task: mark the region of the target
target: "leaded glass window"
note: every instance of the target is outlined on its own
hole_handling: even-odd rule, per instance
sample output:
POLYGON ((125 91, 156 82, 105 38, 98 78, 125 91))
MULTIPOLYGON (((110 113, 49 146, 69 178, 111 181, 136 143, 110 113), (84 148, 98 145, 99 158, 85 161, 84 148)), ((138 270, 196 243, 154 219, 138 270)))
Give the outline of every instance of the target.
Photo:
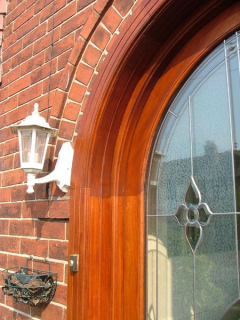
POLYGON ((240 37, 238 32, 213 51, 190 77, 181 89, 165 115, 161 125, 152 156, 149 176, 147 202, 147 297, 146 320, 236 320, 240 319, 239 257, 240 193, 240 37))

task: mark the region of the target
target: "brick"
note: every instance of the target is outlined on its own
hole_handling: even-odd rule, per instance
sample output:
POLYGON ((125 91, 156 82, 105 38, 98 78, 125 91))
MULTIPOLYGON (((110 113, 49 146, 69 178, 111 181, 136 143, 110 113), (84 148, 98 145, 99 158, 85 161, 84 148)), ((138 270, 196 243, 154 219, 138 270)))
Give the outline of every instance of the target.
MULTIPOLYGON (((10 139, 14 137, 14 133, 13 135, 10 129, 9 131, 9 128, 2 128, 4 129, 0 130, 0 142, 3 142, 10 139)), ((0 166, 1 168, 1 163, 0 166)))
POLYGON ((81 36, 87 40, 93 30, 95 26, 98 22, 100 18, 100 16, 94 11, 93 10, 89 17, 87 21, 84 25, 81 31, 81 36))
POLYGON ((48 242, 47 240, 33 239, 23 238, 25 239, 21 239, 20 252, 22 254, 32 255, 42 257, 47 257, 48 255, 48 242))
POLYGON ((64 10, 62 10, 55 14, 54 19, 54 28, 59 25, 61 24, 72 16, 76 13, 76 6, 75 2, 72 2, 71 4, 64 8, 64 10))
POLYGON ((53 49, 53 57, 59 56, 60 55, 64 52, 68 50, 73 47, 74 43, 74 34, 70 34, 70 35, 66 37, 54 44, 53 49))
POLYGON ((33 17, 23 25, 16 30, 18 31, 15 31, 16 35, 17 35, 17 39, 20 39, 27 34, 37 27, 39 24, 39 17, 37 16, 35 16, 33 17))
POLYGON ((78 117, 80 109, 80 104, 78 104, 70 102, 70 104, 69 102, 65 108, 63 115, 63 118, 68 119, 66 120, 76 121, 78 117))
POLYGON ((10 34, 11 36, 12 32, 13 24, 11 24, 7 26, 5 24, 4 33, 4 39, 6 39, 10 34))
POLYGON ((34 308, 31 309, 31 313, 32 317, 34 317, 45 320, 51 320, 56 319, 56 314, 58 318, 58 319, 62 319, 63 315, 63 308, 57 305, 51 304, 49 304, 46 306, 34 308))
POLYGON ((104 50, 106 46, 110 39, 110 35, 108 31, 101 26, 99 25, 94 33, 92 38, 92 42, 102 50, 104 50))
POLYGON ((20 166, 20 154, 18 153, 17 152, 14 156, 14 168, 19 168, 20 166))
POLYGON ((12 83, 9 87, 9 96, 10 96, 22 90, 30 85, 30 75, 27 75, 22 78, 12 83))
POLYGON ((9 309, 7 308, 9 307, 0 306, 0 314, 5 316, 4 317, 3 319, 6 320, 11 320, 15 319, 15 312, 9 309))
POLYGON ((2 128, 6 126, 6 115, 4 115, 0 117, 0 127, 2 127, 2 128))
POLYGON ((50 70, 50 64, 48 63, 46 63, 35 70, 31 72, 31 74, 30 83, 33 84, 39 81, 44 79, 49 76, 50 70))
MULTIPOLYGON (((61 28, 60 26, 56 28, 53 30, 53 43, 58 42, 56 41, 60 40, 60 34, 61 28)), ((49 32, 52 32, 52 23, 51 25, 51 30, 50 28, 49 32)))
POLYGON ((115 0, 114 2, 114 6, 122 16, 125 16, 134 4, 134 0, 115 0))
POLYGON ((61 201, 55 201, 51 202, 49 210, 49 217, 54 218, 69 218, 70 210, 70 202, 67 200, 61 201))
POLYGON ((8 25, 18 17, 25 11, 25 1, 24 1, 18 5, 10 12, 11 11, 7 11, 9 12, 6 17, 5 22, 6 25, 8 25))
POLYGON ((68 61, 68 59, 70 55, 71 51, 70 50, 66 52, 65 53, 58 57, 58 70, 60 70, 64 68, 68 61))
POLYGON ((7 255, 5 254, 0 253, 0 262, 1 268, 6 269, 7 267, 7 255))
POLYGON ((25 48, 18 54, 14 57, 13 56, 12 63, 12 68, 14 68, 19 65, 23 63, 25 61, 31 58, 32 57, 33 47, 34 46, 30 46, 26 48, 25 48))
POLYGON ((23 170, 19 169, 15 169, 15 170, 7 172, 3 172, 2 179, 2 186, 8 186, 23 183, 24 179, 24 175, 23 170))
POLYGON ((52 116, 60 118, 62 113, 63 106, 65 102, 67 96, 66 93, 59 90, 57 90, 55 94, 54 101, 54 103, 52 107, 51 114, 52 116))
POLYGON ((75 125, 75 123, 65 122, 67 121, 61 121, 61 123, 58 135, 61 138, 65 138, 63 139, 71 140, 73 136, 75 125))
MULTIPOLYGON (((55 198, 59 198, 59 199, 67 195, 67 193, 65 193, 59 189, 59 188, 56 183, 53 183, 51 186, 51 196, 55 198)), ((56 153, 57 155, 59 154, 57 153, 56 153)))
POLYGON ((51 271, 58 274, 58 281, 63 282, 64 278, 63 280, 64 272, 64 265, 61 263, 55 262, 51 262, 51 271))
POLYGON ((3 152, 4 155, 6 155, 17 152, 18 150, 19 152, 19 146, 18 137, 16 137, 16 138, 9 141, 6 141, 4 145, 3 152))
POLYGON ((84 47, 86 42, 85 40, 81 38, 77 38, 76 42, 75 43, 73 48, 69 57, 69 62, 74 65, 76 65, 77 62, 84 47))
POLYGON ((34 104, 36 101, 39 105, 39 111, 43 111, 44 109, 48 108, 48 103, 50 108, 51 107, 53 103, 54 96, 54 92, 52 92, 45 94, 45 95, 38 98, 32 102, 31 101, 31 105, 35 105, 34 104))
POLYGON ((20 41, 14 43, 12 46, 7 49, 3 51, 3 59, 4 61, 9 59, 19 52, 21 51, 22 47, 22 40, 18 40, 20 41))
POLYGON ((3 74, 8 73, 12 67, 12 61, 11 59, 2 63, 2 70, 3 74))
MULTIPOLYGON (((3 235, 7 235, 9 230, 9 221, 7 220, 2 220, 1 218, 0 223, 0 234, 3 235)), ((1 254, 0 256, 1 258, 1 254)))
POLYGON ((94 11, 95 10, 100 14, 101 14, 107 5, 111 0, 99 0, 95 3, 94 7, 94 11))
POLYGON ((61 304, 66 305, 67 301, 67 286, 65 285, 58 284, 57 287, 55 294, 53 298, 53 302, 54 301, 61 304))
POLYGON ((8 87, 4 89, 5 90, 0 91, 0 101, 2 101, 8 98, 9 97, 8 92, 8 87))
POLYGON ((35 5, 34 8, 34 13, 37 14, 39 12, 49 4, 53 1, 51 0, 38 0, 35 5))
POLYGON ((8 255, 8 259, 7 266, 8 268, 16 266, 25 266, 26 264, 26 257, 24 257, 17 255, 8 255))
POLYGON ((47 30, 47 23, 43 23, 38 27, 36 28, 25 36, 23 39, 23 46, 25 47, 42 37, 45 34, 47 30))
POLYGON ((0 245, 1 251, 5 251, 13 253, 19 253, 19 239, 15 237, 5 236, 0 236, 0 245))
POLYGON ((61 222, 47 221, 36 221, 35 223, 36 235, 39 238, 62 239, 63 241, 65 238, 65 223, 61 222))
POLYGON ((25 90, 19 94, 19 105, 21 105, 32 100, 37 98, 38 97, 42 94, 42 84, 41 82, 33 86, 26 90, 25 90))
POLYGON ((68 283, 68 279, 69 267, 67 263, 65 266, 65 283, 68 283))
POLYGON ((8 85, 9 84, 13 82, 17 79, 20 78, 20 73, 21 75, 20 70, 21 72, 20 66, 17 67, 11 71, 6 75, 8 81, 8 85))
MULTIPOLYGON (((4 171, 6 170, 13 169, 13 164, 14 156, 12 155, 11 155, 4 157, 0 162, 0 171, 4 171)), ((1 131, 0 133, 1 135, 1 131)))
POLYGON ((84 53, 83 60, 84 61, 88 64, 93 67, 97 67, 96 66, 101 56, 102 52, 91 45, 88 45, 86 52, 84 53))
POLYGON ((32 194, 28 194, 26 193, 27 187, 25 184, 20 186, 20 185, 11 188, 11 201, 15 202, 16 201, 23 201, 30 198, 30 199, 34 199, 34 195, 32 194))
MULTIPOLYGON (((2 30, 3 30, 3 16, 4 15, 0 14, 0 30, 2 30)), ((2 31, 1 32, 1 38, 0 36, 1 40, 2 41, 2 31)), ((1 41, 1 45, 2 43, 1 41)))
POLYGON ((117 28, 120 24, 122 20, 121 16, 111 7, 110 7, 108 11, 103 18, 102 22, 107 28, 111 33, 113 33, 115 32, 117 28))
POLYGON ((34 43, 33 55, 35 55, 46 48, 50 46, 52 41, 52 38, 51 34, 49 34, 45 35, 42 39, 40 39, 34 43))
POLYGON ((14 10, 21 1, 22 0, 11 0, 13 1, 9 1, 7 9, 7 13, 9 13, 14 10))
POLYGON ((73 65, 67 64, 64 69, 62 73, 62 76, 59 84, 58 87, 61 90, 66 91, 68 90, 70 85, 71 85, 72 80, 75 69, 73 65))
POLYGON ((15 220, 11 220, 10 222, 9 233, 10 235, 23 236, 34 236, 34 230, 33 221, 15 220))
POLYGON ((94 0, 77 0, 77 11, 80 11, 81 10, 90 4, 94 2, 94 0))
MULTIPOLYGON (((15 43, 17 40, 17 33, 15 32, 11 34, 6 38, 4 40, 4 50, 5 50, 15 43)), ((4 33, 5 35, 5 32, 4 33)))
POLYGON ((50 17, 52 16, 53 12, 53 4, 49 4, 51 5, 46 6, 42 11, 40 15, 40 23, 44 22, 45 21, 50 17))
POLYGON ((92 8, 89 8, 84 11, 79 13, 70 19, 65 23, 62 24, 61 29, 61 37, 63 37, 77 29, 81 28, 86 22, 88 19, 92 11, 92 8))
POLYGON ((68 242, 56 241, 51 241, 50 239, 49 244, 49 257, 53 259, 63 260, 67 261, 68 259, 68 242))
POLYGON ((17 96, 13 96, 13 97, 8 99, 8 100, 1 103, 0 106, 0 114, 3 113, 5 113, 15 108, 16 108, 17 104, 17 96))
POLYGON ((87 85, 89 82, 92 76, 94 70, 90 67, 81 63, 82 64, 79 64, 76 74, 76 78, 77 80, 85 85, 87 85))
POLYGON ((1 188, 0 197, 0 202, 9 202, 11 197, 11 189, 9 188, 1 188))
MULTIPOLYGON (((50 82, 50 91, 51 91, 57 88, 61 78, 62 72, 63 71, 61 71, 56 74, 51 75, 50 82)), ((45 93, 49 92, 49 79, 47 79, 43 81, 43 94, 47 94, 45 93)))
POLYGON ((22 214, 23 218, 47 218, 48 216, 48 201, 33 201, 35 202, 30 201, 32 202, 27 202, 23 203, 22 214))
POLYGON ((34 0, 26 0, 26 8, 28 8, 33 5, 36 1, 34 0))
POLYGON ((14 312, 14 318, 12 319, 16 319, 16 317, 19 311, 24 313, 27 314, 27 313, 30 314, 30 306, 28 304, 20 303, 15 302, 12 298, 13 297, 7 296, 6 297, 6 304, 14 309, 15 309, 14 312))
POLYGON ((63 8, 66 4, 66 0, 57 0, 56 2, 55 0, 55 5, 54 6, 55 12, 56 12, 63 8))
MULTIPOLYGON (((47 199, 48 197, 48 184, 36 184, 34 188, 35 198, 38 199, 47 199)), ((44 175, 46 175, 45 173, 44 175)))
MULTIPOLYGON (((3 156, 3 155, 4 151, 3 153, 4 148, 4 144, 2 144, 4 143, 0 144, 0 157, 3 156)), ((1 174, 0 177, 1 179, 1 174)), ((0 179, 0 181, 1 181, 1 180, 0 179)))
POLYGON ((29 317, 24 315, 17 312, 16 315, 16 320, 31 320, 32 318, 30 315, 29 317))
MULTIPOLYGON (((11 111, 7 114, 6 125, 10 125, 17 122, 15 121, 19 121, 18 122, 23 119, 28 115, 28 107, 26 104, 25 106, 19 107, 11 111)), ((11 132, 10 128, 9 129, 11 132)))
POLYGON ((24 75, 28 73, 29 72, 31 72, 38 67, 40 67, 44 62, 44 52, 40 52, 40 53, 36 55, 21 65, 21 75, 24 75))
POLYGON ((76 102, 81 102, 83 98, 85 93, 86 93, 86 87, 83 86, 79 84, 75 83, 74 82, 70 90, 69 97, 72 100, 76 102))
POLYGON ((27 10, 20 16, 14 21, 14 24, 13 31, 15 31, 21 26, 29 20, 34 16, 34 8, 33 6, 31 7, 27 10))

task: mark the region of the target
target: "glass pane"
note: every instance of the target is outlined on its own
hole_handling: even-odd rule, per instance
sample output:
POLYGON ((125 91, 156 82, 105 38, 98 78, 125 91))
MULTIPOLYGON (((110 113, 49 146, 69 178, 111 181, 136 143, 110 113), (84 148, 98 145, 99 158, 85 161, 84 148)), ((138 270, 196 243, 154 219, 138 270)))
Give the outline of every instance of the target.
POLYGON ((160 130, 153 155, 149 181, 148 204, 148 295, 147 320, 219 320, 226 314, 231 313, 240 305, 239 278, 239 265, 240 215, 236 215, 236 202, 238 213, 240 210, 240 131, 238 123, 240 116, 240 80, 239 57, 237 53, 236 37, 234 36, 215 50, 192 75, 179 92, 164 120, 160 130))
POLYGON ((30 158, 31 156, 32 137, 32 130, 28 130, 30 131, 21 131, 21 135, 22 153, 22 161, 25 162, 30 162, 31 160, 30 158))
POLYGON ((190 248, 185 238, 184 228, 179 226, 175 217, 160 217, 162 218, 149 217, 148 252, 148 316, 151 320, 150 314, 154 315, 156 319, 184 319, 188 320, 192 319, 193 311, 193 259, 190 248))
POLYGON ((191 97, 192 116, 193 144, 193 175, 202 195, 202 202, 206 202, 209 206, 212 212, 235 212, 234 201, 234 188, 232 158, 232 146, 229 107, 226 68, 225 63, 222 63, 213 70, 195 90, 191 97))
POLYGON ((199 245, 196 255, 196 294, 196 320, 206 320, 206 314, 208 320, 219 320, 228 306, 238 298, 238 265, 236 253, 237 248, 236 243, 235 215, 223 215, 219 216, 213 216, 209 225, 203 229, 203 240, 199 245))
POLYGON ((169 135, 162 154, 158 179, 157 198, 157 214, 166 215, 170 215, 176 213, 178 207, 184 200, 187 187, 189 183, 189 179, 191 175, 191 158, 190 143, 189 120, 188 104, 186 103, 176 122, 175 122, 169 135))
POLYGON ((36 132, 36 137, 35 154, 35 162, 38 163, 42 163, 43 159, 43 157, 45 149, 47 136, 48 135, 47 132, 43 132, 38 130, 36 132))

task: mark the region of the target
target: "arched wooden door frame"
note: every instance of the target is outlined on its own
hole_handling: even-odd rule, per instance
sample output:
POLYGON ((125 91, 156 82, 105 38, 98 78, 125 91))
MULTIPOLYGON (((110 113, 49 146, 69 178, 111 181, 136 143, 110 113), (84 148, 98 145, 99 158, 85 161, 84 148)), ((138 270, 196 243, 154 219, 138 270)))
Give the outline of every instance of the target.
POLYGON ((152 143, 160 119, 177 90, 186 77, 206 55, 221 41, 239 28, 240 22, 240 1, 197 1, 193 3, 180 0, 170 1, 147 1, 144 8, 138 7, 134 15, 125 25, 104 64, 92 89, 92 94, 82 120, 76 144, 72 173, 71 208, 69 239, 69 254, 79 254, 79 272, 69 274, 67 319, 82 320, 98 319, 107 320, 128 319, 144 320, 144 314, 144 197, 144 187, 146 171, 152 143), (156 33, 164 27, 165 33, 156 33), (170 18, 174 11, 175 19, 170 18))

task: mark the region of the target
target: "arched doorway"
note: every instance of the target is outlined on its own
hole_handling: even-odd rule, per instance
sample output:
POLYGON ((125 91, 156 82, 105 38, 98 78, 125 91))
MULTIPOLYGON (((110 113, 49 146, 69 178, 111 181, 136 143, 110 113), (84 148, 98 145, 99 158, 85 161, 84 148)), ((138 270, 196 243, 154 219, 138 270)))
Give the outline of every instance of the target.
POLYGON ((68 304, 68 319, 102 319, 106 320, 127 319, 144 320, 145 299, 144 250, 145 235, 144 208, 145 193, 144 188, 146 168, 153 139, 160 119, 173 95, 188 73, 227 35, 239 27, 239 4, 227 1, 198 1, 194 2, 176 1, 149 1, 144 8, 140 8, 137 17, 133 16, 106 60, 105 69, 100 73, 80 127, 73 167, 73 179, 71 197, 70 240, 70 253, 79 254, 80 272, 69 275, 68 304), (165 32, 157 32, 164 29, 165 32))

